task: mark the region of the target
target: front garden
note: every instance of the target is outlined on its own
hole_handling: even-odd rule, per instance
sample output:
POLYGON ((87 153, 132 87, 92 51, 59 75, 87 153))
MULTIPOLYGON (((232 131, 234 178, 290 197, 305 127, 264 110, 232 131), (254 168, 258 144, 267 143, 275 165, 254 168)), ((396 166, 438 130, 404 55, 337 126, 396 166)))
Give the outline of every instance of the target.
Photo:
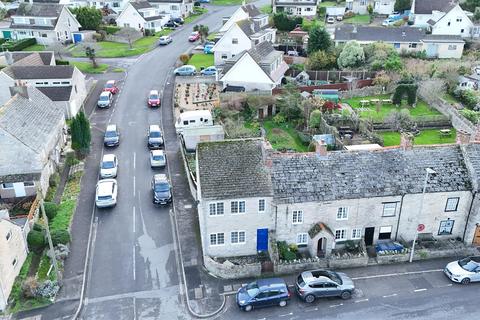
POLYGON ((203 68, 206 68, 214 65, 214 56, 213 54, 195 53, 190 58, 187 63, 187 64, 192 65, 196 67, 197 71, 199 71, 203 68))

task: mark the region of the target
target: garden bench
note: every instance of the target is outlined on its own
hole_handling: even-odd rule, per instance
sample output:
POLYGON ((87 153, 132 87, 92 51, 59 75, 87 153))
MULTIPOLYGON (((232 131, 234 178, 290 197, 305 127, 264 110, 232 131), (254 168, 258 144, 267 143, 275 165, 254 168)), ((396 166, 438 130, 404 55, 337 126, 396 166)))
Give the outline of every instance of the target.
POLYGON ((391 99, 382 99, 382 103, 387 104, 392 104, 393 103, 391 99))
POLYGON ((441 129, 440 131, 439 129, 440 137, 447 137, 451 136, 452 133, 450 129, 441 129))

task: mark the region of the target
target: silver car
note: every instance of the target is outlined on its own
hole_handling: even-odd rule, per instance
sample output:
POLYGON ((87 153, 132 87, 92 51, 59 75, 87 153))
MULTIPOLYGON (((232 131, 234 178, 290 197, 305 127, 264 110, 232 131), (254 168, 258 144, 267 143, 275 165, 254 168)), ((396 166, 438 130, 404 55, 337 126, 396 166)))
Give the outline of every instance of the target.
POLYGON ((107 178, 114 178, 117 176, 118 166, 118 162, 116 156, 113 154, 105 154, 103 157, 100 167, 100 176, 102 179, 107 178))
POLYGON ((97 106, 100 108, 109 108, 112 104, 113 100, 113 96, 111 92, 107 91, 103 91, 100 95, 97 102, 97 106))
POLYGON ((159 40, 158 44, 161 45, 167 45, 173 41, 173 40, 170 36, 166 35, 167 36, 161 36, 159 39, 159 40))
POLYGON ((460 260, 448 263, 444 270, 445 275, 450 279, 455 282, 463 284, 468 284, 472 282, 480 281, 480 256, 472 256, 460 260))
POLYGON ((345 274, 327 270, 314 270, 312 271, 305 271, 298 276, 295 286, 295 290, 298 296, 303 300, 308 303, 314 302, 316 298, 329 297, 335 296, 340 297, 343 299, 350 299, 355 288, 353 281, 345 274))
POLYGON ((152 168, 163 167, 165 167, 166 163, 166 158, 163 150, 151 150, 150 153, 150 164, 152 168))

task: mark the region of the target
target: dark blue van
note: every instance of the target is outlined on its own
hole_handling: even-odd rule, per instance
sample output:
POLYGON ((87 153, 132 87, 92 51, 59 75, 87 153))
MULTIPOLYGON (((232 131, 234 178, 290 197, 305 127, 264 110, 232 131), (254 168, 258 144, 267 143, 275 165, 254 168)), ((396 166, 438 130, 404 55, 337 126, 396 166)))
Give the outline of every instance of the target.
POLYGON ((268 278, 266 279, 260 279, 240 288, 237 293, 236 298, 237 305, 244 311, 250 311, 254 308, 258 308, 278 305, 282 307, 286 306, 291 295, 287 285, 283 279, 277 278, 268 278))

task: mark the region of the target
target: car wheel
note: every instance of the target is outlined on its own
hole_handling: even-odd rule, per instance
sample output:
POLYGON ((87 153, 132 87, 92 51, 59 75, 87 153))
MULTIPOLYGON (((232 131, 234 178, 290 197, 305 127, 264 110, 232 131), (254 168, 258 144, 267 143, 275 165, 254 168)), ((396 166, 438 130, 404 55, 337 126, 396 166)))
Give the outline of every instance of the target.
POLYGON ((250 312, 253 308, 253 306, 249 305, 246 306, 242 309, 247 312, 250 312))
POLYGON ((463 280, 462 278, 461 284, 465 285, 469 284, 471 280, 469 279, 471 278, 464 278, 463 280))
POLYGON ((315 300, 315 296, 310 294, 309 296, 308 294, 305 298, 305 302, 309 303, 313 303, 315 300))
POLYGON ((349 291, 343 291, 341 294, 341 298, 345 300, 350 299, 351 297, 351 292, 349 291))
POLYGON ((287 301, 285 300, 283 300, 279 302, 279 306, 281 307, 285 307, 287 305, 287 301))

